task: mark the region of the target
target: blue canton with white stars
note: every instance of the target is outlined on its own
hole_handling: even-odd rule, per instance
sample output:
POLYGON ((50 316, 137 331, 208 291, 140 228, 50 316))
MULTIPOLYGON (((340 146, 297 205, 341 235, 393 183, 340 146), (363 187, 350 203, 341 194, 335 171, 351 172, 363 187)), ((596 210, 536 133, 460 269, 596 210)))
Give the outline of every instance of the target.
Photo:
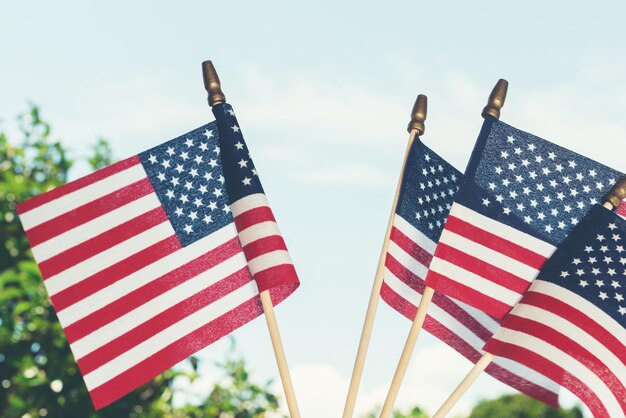
POLYGON ((417 137, 409 152, 402 182, 402 186, 397 206, 396 213, 435 242, 439 240, 442 230, 461 180, 462 174, 442 158, 423 144, 417 137))
POLYGON ((626 221, 621 217, 599 205, 595 205, 590 211, 588 215, 562 244, 544 267, 538 276, 538 280, 548 281, 568 289, 591 302, 622 325, 626 327, 626 221))
POLYGON ((221 155, 226 183, 228 193, 232 203, 248 195, 264 192, 260 182, 256 169, 250 157, 249 151, 244 139, 233 109, 228 103, 222 103, 213 107, 213 111, 220 134, 219 139, 222 150, 221 155))
POLYGON ((594 204, 600 203, 603 197, 623 174, 602 164, 526 132, 517 129, 490 117, 485 123, 466 173, 467 182, 474 178, 473 184, 482 189, 482 193, 476 191, 458 194, 476 210, 492 218, 508 223, 507 218, 521 230, 555 245, 563 240, 594 204))
POLYGON ((171 223, 182 245, 186 246, 233 222, 220 156, 221 152, 218 140, 219 136, 216 123, 213 122, 149 150, 139 154, 142 164, 171 223))

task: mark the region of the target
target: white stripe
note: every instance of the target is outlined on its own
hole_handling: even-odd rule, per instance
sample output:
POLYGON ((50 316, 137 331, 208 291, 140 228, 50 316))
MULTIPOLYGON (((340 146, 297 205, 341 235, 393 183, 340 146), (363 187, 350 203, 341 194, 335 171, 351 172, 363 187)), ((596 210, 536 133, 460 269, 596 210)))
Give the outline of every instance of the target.
POLYGON ((618 340, 622 342, 626 342, 626 329, 619 324, 591 302, 564 288, 553 283, 542 280, 535 280, 528 290, 547 295, 557 299, 574 308, 598 323, 600 327, 604 328, 618 340))
POLYGON ((232 212, 235 217, 249 210, 259 207, 270 206, 264 193, 259 193, 247 196, 240 199, 230 205, 232 212))
POLYGON ((275 221, 266 221, 264 222, 258 223, 251 226, 242 231, 239 232, 239 236, 242 246, 244 246, 259 239, 265 238, 271 236, 280 236, 280 232, 277 225, 275 221))
POLYGON ((160 203, 155 193, 151 193, 81 225, 58 235, 32 248, 35 259, 40 263, 58 254, 99 235, 111 229, 140 215, 160 206, 160 203))
POLYGON ((519 303, 511 314, 524 318, 546 325, 558 332, 573 339, 578 344, 595 356, 608 366, 623 384, 626 382, 626 367, 621 359, 617 358, 607 347, 585 331, 585 330, 566 320, 560 316, 538 307, 521 303, 519 303))
POLYGON ((227 260, 171 289, 107 324, 81 339, 71 344, 72 352, 78 360, 107 343, 129 331, 168 309, 194 295, 232 274, 246 266, 246 261, 243 253, 238 253, 227 260))
POLYGON ((248 263, 250 270, 254 275, 262 271, 275 266, 287 264, 293 264, 288 252, 284 250, 276 250, 271 252, 263 254, 253 259, 248 261, 248 263))
POLYGON ((441 235, 440 242, 501 269, 529 282, 533 280, 538 275, 538 270, 521 262, 509 257, 498 251, 489 248, 475 242, 470 238, 468 239, 449 230, 444 230, 441 235))
MULTIPOLYGON (((483 348, 485 341, 474 333, 474 332, 438 306, 434 303, 429 306, 428 315, 467 343, 478 352, 484 354, 483 348)), ((559 387, 556 383, 539 373, 518 362, 500 357, 495 357, 494 362, 508 371, 550 391, 558 393, 559 387)), ((398 278, 389 270, 385 268, 385 283, 397 294, 416 307, 421 299, 421 294, 407 285, 398 278)), ((474 309, 473 310, 481 313, 482 318, 478 318, 468 311, 481 325, 490 330, 497 329, 499 324, 488 316, 481 312, 474 309)), ((452 302, 462 307, 459 302, 455 300, 452 302)))
POLYGON ((450 215, 462 219, 471 224, 483 230, 499 236, 507 240, 527 248, 532 248, 533 251, 547 258, 555 251, 555 247, 548 243, 532 236, 512 227, 489 218, 462 205, 456 202, 452 206, 450 215))
POLYGON ((21 222, 25 230, 30 229, 40 224, 101 197, 114 192, 148 176, 140 163, 126 169, 87 186, 67 194, 24 213, 20 217, 21 222))
POLYGON ((431 263, 430 270, 440 274, 444 276, 452 278, 456 282, 471 288, 491 298, 506 304, 512 306, 520 300, 521 295, 514 291, 461 268, 442 259, 435 257, 431 263))
POLYGON ((62 325, 66 327, 127 294, 156 279, 203 255, 208 251, 221 245, 236 236, 235 223, 231 223, 210 235, 176 251, 139 270, 62 310, 56 313, 62 325))
POLYGON ((428 268, 410 255, 394 242, 390 240, 388 247, 388 253, 392 256, 401 264, 411 272, 421 279, 425 279, 428 271, 428 268))
POLYGON ((249 283, 211 304, 199 310, 132 348, 104 365, 84 376, 85 383, 90 391, 103 384, 139 363, 143 360, 182 338, 215 319, 238 307, 258 294, 258 290, 255 281, 249 283))
POLYGON ((169 237, 174 235, 175 233, 169 221, 165 221, 93 256, 45 280, 46 287, 50 297, 67 288, 140 251, 169 237))
POLYGON ((435 250, 437 244, 434 242, 420 231, 414 227, 412 225, 399 215, 395 214, 393 225, 401 232, 408 237, 419 246, 431 254, 434 254, 435 250))
POLYGON ((610 389, 591 371, 587 367, 554 346, 540 339, 524 333, 504 328, 502 328, 493 336, 497 340, 527 349, 559 365, 581 381, 592 390, 608 410, 608 415, 612 417, 623 416, 624 412, 610 389))

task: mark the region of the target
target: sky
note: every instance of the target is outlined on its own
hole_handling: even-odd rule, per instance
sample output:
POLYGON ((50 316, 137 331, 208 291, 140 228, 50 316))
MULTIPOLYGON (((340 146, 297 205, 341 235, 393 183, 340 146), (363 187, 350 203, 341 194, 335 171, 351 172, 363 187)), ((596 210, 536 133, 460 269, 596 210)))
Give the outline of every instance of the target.
MULTIPOLYGON (((84 157, 99 136, 110 140, 117 158, 128 157, 212 120, 201 78, 201 62, 210 58, 217 68, 227 100, 232 104, 302 282, 299 291, 275 309, 303 417, 340 417, 407 138, 406 125, 417 93, 427 94, 429 105, 424 142, 463 171, 483 120, 479 115, 494 84, 501 77, 511 82, 502 120, 624 171, 626 92, 626 27, 622 24, 626 6, 621 2, 511 2, 337 1, 293 2, 137 1, 0 2, 0 116, 2 128, 14 133, 13 117, 35 102, 52 125, 54 135, 70 147, 75 157, 84 157)), ((416 403, 432 413, 472 367, 468 361, 434 338, 424 333, 420 338, 396 406, 406 409, 416 403)), ((383 401, 411 323, 381 302, 379 308, 356 411, 362 414, 383 401)), ((265 323, 261 317, 234 333, 238 351, 245 357, 256 380, 279 379, 265 323)), ((461 401, 451 415, 467 413, 477 401, 512 391, 484 374, 461 401)), ((218 377, 212 364, 223 359, 231 344, 224 339, 201 351, 205 366, 193 391, 206 391, 218 377)), ((572 406, 577 400, 566 394, 563 405, 572 406)), ((74 177, 86 173, 85 166, 77 166, 74 177)))

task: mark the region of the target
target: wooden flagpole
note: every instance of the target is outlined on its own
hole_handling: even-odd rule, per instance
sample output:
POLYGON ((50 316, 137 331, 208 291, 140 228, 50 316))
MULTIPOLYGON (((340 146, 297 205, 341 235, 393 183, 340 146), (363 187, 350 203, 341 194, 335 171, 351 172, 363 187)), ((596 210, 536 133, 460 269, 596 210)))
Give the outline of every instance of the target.
MULTIPOLYGON (((300 414, 287 362, 278 327, 269 291, 266 290, 260 293, 260 298, 262 305, 279 371, 280 376, 289 412, 291 418, 300 418, 300 414)), ((225 102, 225 96, 221 89, 221 84, 216 71, 211 61, 204 61, 202 65, 204 85, 208 93, 208 102, 211 107, 225 102)))
MULTIPOLYGON (((485 353, 466 376, 433 416, 433 418, 444 418, 457 403, 464 394, 491 362, 494 358, 494 355, 490 353, 485 353)), ((612 210, 616 210, 626 195, 626 175, 616 183, 611 190, 605 197, 603 205, 606 209, 612 210)))
MULTIPOLYGON (((389 390, 381 411, 380 418, 389 418, 393 412, 393 408, 412 355, 418 337, 434 294, 434 289, 430 287, 426 286, 424 291, 404 347, 390 386, 389 390)), ((499 120, 500 111, 504 104, 506 97, 508 86, 508 81, 501 79, 496 84, 489 97, 488 103, 481 113, 483 117, 489 115, 499 120)))
POLYGON ((409 152, 416 136, 424 133, 425 128, 424 124, 427 114, 427 96, 419 94, 416 100, 411 115, 411 120, 408 126, 409 138, 390 214, 386 232, 380 254, 374 281, 365 319, 358 348, 350 384, 343 413, 343 418, 352 418, 353 415, 368 348, 371 336, 379 299, 380 292, 383 280, 384 266, 391 232, 405 168, 409 152))

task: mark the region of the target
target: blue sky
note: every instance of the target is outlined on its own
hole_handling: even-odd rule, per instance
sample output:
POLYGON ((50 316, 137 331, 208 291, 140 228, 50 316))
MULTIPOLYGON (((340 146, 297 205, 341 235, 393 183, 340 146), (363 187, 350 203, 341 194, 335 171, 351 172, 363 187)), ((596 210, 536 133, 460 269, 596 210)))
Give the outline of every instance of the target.
MULTIPOLYGON (((179 2, 147 1, 0 3, 0 117, 7 129, 13 129, 10 119, 34 100, 53 124, 54 134, 82 156, 100 135, 110 140, 118 158, 132 155, 212 120, 201 78, 200 62, 212 58, 220 75, 227 98, 236 110, 254 159, 301 278, 302 287, 276 311, 304 417, 340 416, 407 136, 405 128, 417 92, 429 95, 429 113, 423 141, 463 170, 481 124, 480 112, 493 85, 501 76, 511 83, 502 120, 623 170, 624 109, 626 104, 626 34, 623 3, 612 1, 598 6, 580 2, 438 2, 409 1, 371 2, 322 0, 317 2, 253 1, 224 2, 200 1, 179 2)), ((464 359, 433 338, 422 335, 397 405, 421 404, 433 411, 471 367, 464 359)), ((410 324, 381 302, 357 410, 364 411, 383 400, 410 324)), ((259 380, 278 376, 264 321, 259 319, 235 333, 239 347, 259 380)), ((464 412, 479 398, 496 396, 507 389, 483 376, 456 410, 464 412)), ((222 358, 229 344, 224 340, 202 351, 209 364, 222 358)), ((213 368, 207 367, 198 389, 215 379, 213 368)))

